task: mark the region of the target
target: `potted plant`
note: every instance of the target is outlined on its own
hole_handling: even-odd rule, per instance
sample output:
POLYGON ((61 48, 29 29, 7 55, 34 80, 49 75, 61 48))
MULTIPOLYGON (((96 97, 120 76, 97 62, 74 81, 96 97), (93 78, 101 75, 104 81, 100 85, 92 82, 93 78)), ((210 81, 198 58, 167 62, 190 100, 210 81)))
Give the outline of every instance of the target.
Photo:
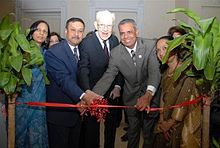
POLYGON ((46 79, 45 71, 43 69, 43 57, 38 47, 34 41, 29 41, 25 38, 29 31, 30 30, 26 30, 26 32, 22 32, 19 22, 13 21, 11 17, 13 15, 7 15, 1 19, 0 24, 0 89, 6 96, 8 103, 8 147, 13 148, 15 143, 15 113, 16 97, 21 89, 22 84, 31 85, 32 76, 32 72, 30 68, 34 65, 37 65, 41 67, 41 70, 46 79))
MULTIPOLYGON (((192 76, 197 78, 197 83, 202 93, 207 96, 206 102, 210 102, 209 98, 214 98, 213 96, 220 86, 220 29, 220 25, 216 18, 216 17, 205 19, 201 19, 196 13, 189 9, 181 8, 176 8, 167 13, 184 13, 187 17, 191 18, 194 24, 190 25, 182 21, 179 21, 179 26, 187 31, 187 34, 179 37, 170 42, 166 53, 163 59, 162 63, 165 63, 167 60, 170 52, 178 46, 187 49, 188 51, 185 57, 182 65, 178 68, 176 70, 173 77, 175 81, 178 79, 182 72, 186 72, 187 76, 192 76)), ((202 138, 202 146, 206 148, 210 147, 209 146, 209 137, 210 105, 203 105, 202 138)))

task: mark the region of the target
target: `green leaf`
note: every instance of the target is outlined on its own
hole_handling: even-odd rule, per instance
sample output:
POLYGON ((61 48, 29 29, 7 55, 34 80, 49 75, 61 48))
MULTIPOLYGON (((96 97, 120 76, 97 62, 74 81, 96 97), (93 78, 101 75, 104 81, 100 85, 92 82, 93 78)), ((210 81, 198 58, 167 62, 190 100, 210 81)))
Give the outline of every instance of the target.
POLYGON ((198 75, 197 74, 191 70, 187 70, 189 71, 186 71, 186 75, 190 77, 194 77, 198 75))
POLYGON ((207 62, 209 52, 210 48, 210 47, 212 44, 212 36, 209 32, 209 34, 205 34, 207 35, 203 37, 201 34, 198 34, 195 38, 194 44, 193 59, 193 63, 197 70, 201 70, 204 69, 205 66, 207 62))
POLYGON ((5 40, 9 37, 13 30, 12 29, 9 29, 5 30, 0 30, 0 36, 2 40, 5 40))
POLYGON ((212 138, 213 144, 214 144, 216 148, 220 148, 220 145, 217 140, 214 139, 216 138, 212 138))
POLYGON ((205 82, 203 78, 198 79, 196 81, 196 85, 200 86, 204 84, 204 82, 205 82))
POLYGON ((0 50, 4 47, 3 43, 0 41, 0 50))
POLYGON ((197 24, 199 24, 200 17, 194 12, 192 10, 184 8, 176 8, 167 13, 176 13, 181 12, 188 16, 189 17, 193 20, 195 20, 193 21, 197 24))
POLYGON ((24 80, 29 87, 31 85, 32 75, 32 70, 24 67, 22 69, 22 75, 24 79, 24 80))
POLYGON ((204 70, 204 74, 207 80, 213 80, 215 73, 215 69, 216 71, 215 67, 215 63, 212 62, 214 61, 210 61, 206 63, 208 64, 206 65, 204 70))
POLYGON ((12 55, 13 56, 17 56, 19 54, 18 49, 18 45, 14 38, 11 36, 9 40, 9 44, 11 48, 10 47, 10 51, 12 55))
POLYGON ((166 51, 165 55, 162 60, 162 64, 165 64, 168 59, 170 52, 177 47, 183 43, 184 43, 185 39, 187 35, 186 33, 185 35, 183 35, 174 39, 174 40, 168 42, 168 47, 166 51))
POLYGON ((12 56, 8 59, 10 59, 10 63, 13 68, 18 72, 21 70, 23 58, 22 54, 16 56, 12 56))
POLYGON ((13 75, 11 75, 9 82, 4 86, 4 90, 7 95, 12 94, 14 93, 17 85, 17 78, 13 75))
POLYGON ((26 52, 31 53, 30 46, 30 45, 24 34, 18 34, 15 38, 19 45, 22 49, 22 50, 26 52))
POLYGON ((1 21, 0 26, 0 30, 4 30, 9 28, 11 23, 10 15, 6 15, 6 17, 5 15, 1 21))
POLYGON ((220 32, 220 25, 217 19, 214 19, 214 21, 211 28, 211 32, 213 33, 214 38, 216 37, 214 36, 219 36, 220 32))
POLYGON ((175 81, 180 77, 181 73, 185 71, 191 64, 192 62, 192 58, 190 57, 186 59, 181 65, 181 66, 176 69, 174 73, 173 77, 175 81))
POLYGON ((21 32, 21 27, 19 22, 14 22, 12 26, 12 27, 14 31, 12 32, 16 35, 20 34, 21 32))
POLYGON ((220 33, 219 36, 214 37, 213 35, 213 51, 216 58, 217 56, 220 57, 220 54, 217 53, 220 53, 220 33))
POLYGON ((203 19, 205 20, 200 20, 199 22, 203 36, 204 35, 206 34, 208 30, 210 30, 211 27, 213 23, 216 18, 217 17, 211 17, 213 18, 203 19))
POLYGON ((2 58, 0 62, 1 62, 2 68, 3 70, 6 66, 7 68, 8 63, 7 65, 9 57, 9 53, 8 50, 4 50, 3 53, 3 54, 2 58))
POLYGON ((179 26, 188 32, 192 32, 192 34, 197 34, 198 32, 198 30, 191 26, 182 21, 179 21, 179 26))
POLYGON ((8 72, 0 72, 0 88, 3 88, 9 81, 10 77, 10 73, 8 72))

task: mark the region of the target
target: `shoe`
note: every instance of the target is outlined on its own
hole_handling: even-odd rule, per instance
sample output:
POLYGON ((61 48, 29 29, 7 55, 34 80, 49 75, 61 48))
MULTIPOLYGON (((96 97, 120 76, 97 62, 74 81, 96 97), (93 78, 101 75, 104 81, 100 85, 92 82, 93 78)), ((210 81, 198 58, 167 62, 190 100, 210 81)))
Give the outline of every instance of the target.
POLYGON ((130 127, 127 126, 123 128, 124 131, 128 131, 128 128, 130 127))
POLYGON ((128 136, 127 132, 122 136, 121 137, 121 141, 123 142, 128 141, 128 136))

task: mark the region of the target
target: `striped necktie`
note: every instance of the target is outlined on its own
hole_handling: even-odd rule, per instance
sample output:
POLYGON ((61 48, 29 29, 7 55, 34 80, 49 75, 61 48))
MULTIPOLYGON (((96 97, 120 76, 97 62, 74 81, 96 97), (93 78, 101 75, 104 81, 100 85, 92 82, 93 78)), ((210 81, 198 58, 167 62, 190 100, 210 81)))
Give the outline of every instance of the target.
POLYGON ((76 46, 73 50, 73 54, 75 59, 76 59, 76 61, 77 63, 79 59, 77 54, 77 50, 76 46))
POLYGON ((131 56, 134 64, 136 67, 136 64, 135 51, 133 50, 131 50, 131 56))

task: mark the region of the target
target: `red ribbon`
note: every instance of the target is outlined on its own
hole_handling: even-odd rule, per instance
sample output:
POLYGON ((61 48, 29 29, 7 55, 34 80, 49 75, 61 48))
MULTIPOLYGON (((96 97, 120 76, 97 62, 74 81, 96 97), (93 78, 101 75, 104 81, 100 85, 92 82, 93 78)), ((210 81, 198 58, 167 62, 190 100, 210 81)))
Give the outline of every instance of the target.
MULTIPOLYGON (((40 102, 25 102, 27 103, 23 103, 29 106, 33 106, 46 107, 54 107, 71 108, 80 108, 83 106, 71 104, 59 103, 40 102)), ((203 96, 200 96, 194 99, 194 100, 182 102, 182 103, 171 106, 170 106, 163 108, 150 108, 150 111, 158 111, 166 109, 170 109, 179 108, 185 106, 192 105, 190 104, 195 104, 200 101, 200 100, 204 98, 203 96)), ((135 106, 127 106, 111 105, 91 105, 87 106, 84 106, 82 107, 99 108, 119 108, 128 109, 135 108, 135 106)), ((146 107, 145 111, 149 110, 146 107)), ((22 103, 17 103, 20 104, 22 103)))

